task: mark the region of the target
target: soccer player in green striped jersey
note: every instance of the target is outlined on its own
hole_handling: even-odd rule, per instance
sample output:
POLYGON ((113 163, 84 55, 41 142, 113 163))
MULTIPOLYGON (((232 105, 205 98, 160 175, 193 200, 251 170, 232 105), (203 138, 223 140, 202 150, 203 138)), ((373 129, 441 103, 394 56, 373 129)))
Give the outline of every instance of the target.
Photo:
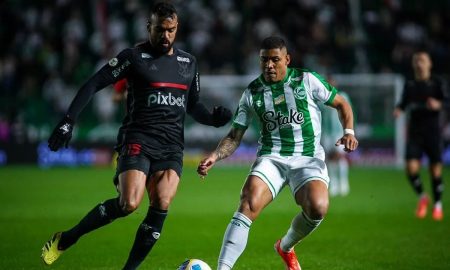
POLYGON ((285 235, 275 243, 275 249, 282 258, 288 270, 299 270, 300 266, 293 248, 298 243, 314 230, 322 221, 328 209, 328 189, 329 178, 324 159, 324 150, 320 144, 321 130, 321 115, 318 104, 323 103, 337 109, 343 129, 343 136, 336 142, 336 146, 342 145, 347 153, 353 151, 359 146, 353 130, 353 113, 349 104, 338 94, 337 90, 316 73, 304 69, 289 68, 290 58, 284 40, 278 37, 269 37, 263 40, 260 52, 260 65, 262 72, 261 76, 251 82, 241 97, 230 132, 221 140, 216 150, 200 162, 197 170, 200 176, 204 177, 216 162, 229 156, 237 149, 243 136, 253 117, 260 121, 261 133, 257 157, 242 189, 239 206, 226 230, 218 262, 218 270, 231 269, 244 250, 247 242, 250 226, 260 213, 279 193, 285 185, 289 185, 295 201, 302 208, 294 218, 290 227, 285 235))

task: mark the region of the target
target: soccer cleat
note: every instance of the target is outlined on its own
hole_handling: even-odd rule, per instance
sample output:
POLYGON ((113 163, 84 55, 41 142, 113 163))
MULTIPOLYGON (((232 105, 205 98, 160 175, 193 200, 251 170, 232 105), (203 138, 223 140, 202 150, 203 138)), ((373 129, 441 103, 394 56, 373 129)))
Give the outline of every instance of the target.
POLYGON ((442 207, 434 207, 433 210, 432 214, 432 218, 437 221, 441 221, 443 218, 443 212, 442 207))
POLYGON ((61 237, 61 232, 57 232, 59 233, 55 233, 51 239, 47 241, 42 249, 41 257, 44 263, 48 265, 50 265, 56 261, 63 252, 63 250, 58 249, 58 245, 60 241, 61 237))
POLYGON ((274 247, 275 251, 281 256, 286 265, 286 269, 289 270, 301 270, 301 268, 294 250, 292 248, 292 250, 288 252, 284 252, 281 248, 280 246, 281 240, 279 240, 275 243, 274 247))
POLYGON ((416 217, 422 219, 426 216, 427 212, 428 205, 429 203, 429 199, 427 195, 423 195, 425 196, 421 196, 418 203, 416 211, 416 217))

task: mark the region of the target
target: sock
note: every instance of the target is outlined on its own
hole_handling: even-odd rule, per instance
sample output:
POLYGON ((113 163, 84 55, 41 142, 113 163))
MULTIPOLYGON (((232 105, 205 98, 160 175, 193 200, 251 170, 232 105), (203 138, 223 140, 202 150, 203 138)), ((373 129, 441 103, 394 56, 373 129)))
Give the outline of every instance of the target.
POLYGON ((338 166, 337 162, 333 160, 334 161, 329 161, 329 163, 327 164, 330 180, 329 186, 329 190, 330 196, 334 196, 338 195, 339 191, 339 187, 338 170, 338 166))
POLYGON ((114 220, 120 217, 123 217, 127 215, 121 208, 119 204, 119 198, 113 198, 101 203, 96 206, 75 226, 69 230, 62 233, 58 248, 64 250, 76 243, 81 236, 92 231, 112 222, 114 220))
POLYGON ((338 162, 339 174, 339 179, 340 191, 341 195, 347 195, 349 192, 349 188, 348 169, 349 167, 347 159, 343 158, 340 158, 338 162))
POLYGON ((160 236, 165 219, 167 216, 167 210, 163 210, 150 207, 148 212, 145 218, 138 228, 134 242, 127 261, 123 269, 125 270, 136 269, 144 260, 160 236))
POLYGON ((286 234, 281 240, 280 246, 282 250, 286 252, 290 251, 293 247, 308 235, 317 228, 323 219, 318 220, 314 220, 307 216, 305 212, 303 212, 294 217, 291 226, 286 234))
POLYGON ((422 195, 423 193, 423 189, 422 182, 418 174, 414 174, 414 175, 409 174, 408 177, 409 180, 414 190, 418 195, 422 195))
POLYGON ((249 232, 252 221, 247 217, 243 214, 239 212, 235 212, 225 232, 221 250, 220 253, 218 263, 218 269, 231 269, 237 260, 244 250, 246 246, 249 232))
POLYGON ((432 180, 432 185, 434 202, 440 202, 444 188, 444 183, 443 185, 442 177, 433 177, 432 180))

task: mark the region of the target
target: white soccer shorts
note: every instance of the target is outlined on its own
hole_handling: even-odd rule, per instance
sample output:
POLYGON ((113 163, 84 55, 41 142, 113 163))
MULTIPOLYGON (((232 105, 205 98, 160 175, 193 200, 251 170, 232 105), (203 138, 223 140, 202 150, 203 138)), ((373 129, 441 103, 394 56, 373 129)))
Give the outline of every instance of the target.
POLYGON ((275 155, 264 155, 257 158, 253 164, 249 175, 254 175, 259 177, 266 183, 270 190, 274 199, 283 188, 283 187, 288 184, 294 197, 297 191, 305 184, 313 180, 318 180, 324 182, 328 186, 330 180, 328 174, 327 167, 324 161, 318 158, 302 156, 294 156, 286 157, 275 155))

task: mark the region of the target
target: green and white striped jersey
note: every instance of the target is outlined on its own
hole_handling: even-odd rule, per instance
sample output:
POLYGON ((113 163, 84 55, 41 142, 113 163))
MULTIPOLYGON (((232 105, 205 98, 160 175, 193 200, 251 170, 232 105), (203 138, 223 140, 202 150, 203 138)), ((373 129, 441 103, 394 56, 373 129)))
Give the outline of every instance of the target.
POLYGON ((270 84, 265 81, 262 75, 250 83, 241 98, 233 120, 233 127, 245 129, 249 126, 253 116, 258 117, 261 128, 261 135, 259 141, 258 156, 269 154, 278 154, 282 156, 306 156, 324 159, 324 151, 320 144, 321 128, 321 114, 318 103, 331 103, 336 95, 337 90, 316 73, 304 69, 288 68, 287 73, 283 81, 270 84))

